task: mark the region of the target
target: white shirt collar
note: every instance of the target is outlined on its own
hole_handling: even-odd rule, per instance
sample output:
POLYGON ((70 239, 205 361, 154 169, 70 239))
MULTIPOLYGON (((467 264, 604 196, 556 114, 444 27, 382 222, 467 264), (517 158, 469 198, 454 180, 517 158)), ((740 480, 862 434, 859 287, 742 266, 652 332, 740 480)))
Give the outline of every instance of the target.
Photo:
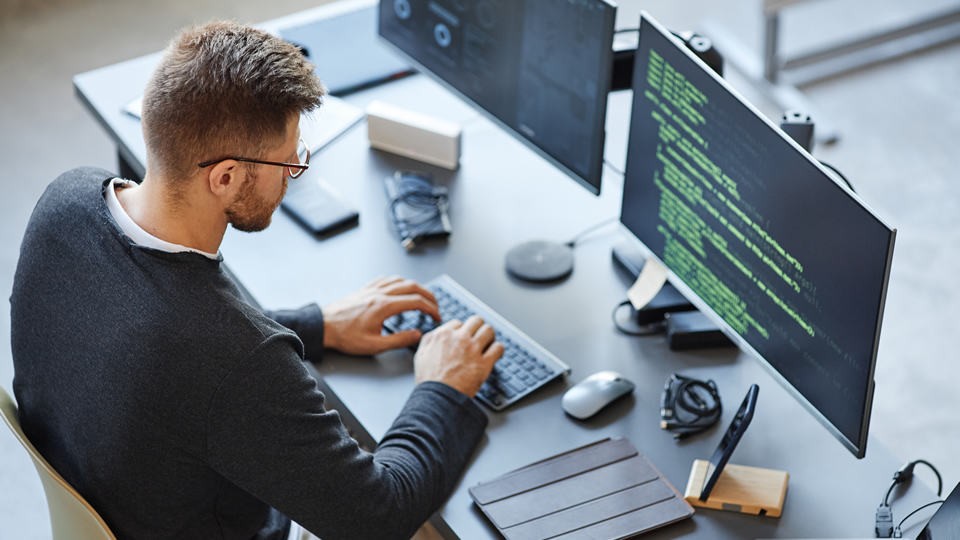
POLYGON ((213 260, 219 260, 218 254, 213 254, 185 246, 165 241, 149 233, 139 226, 127 213, 120 203, 115 190, 116 185, 124 185, 131 181, 115 177, 110 183, 106 193, 106 202, 111 215, 123 233, 127 236, 137 245, 170 253, 190 252, 197 253, 213 260))

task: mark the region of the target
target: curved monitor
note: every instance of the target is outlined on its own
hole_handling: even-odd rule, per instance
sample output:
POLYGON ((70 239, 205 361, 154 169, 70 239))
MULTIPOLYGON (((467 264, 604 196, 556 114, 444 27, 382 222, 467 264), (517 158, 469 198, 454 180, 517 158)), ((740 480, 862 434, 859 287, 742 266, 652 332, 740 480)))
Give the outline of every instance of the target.
POLYGON ((602 168, 607 98, 612 66, 612 42, 616 8, 606 0, 380 0, 378 31, 380 35, 416 65, 478 108, 595 194, 599 193, 602 168))
POLYGON ((883 223, 849 188, 839 183, 812 157, 735 92, 653 19, 643 14, 633 82, 633 102, 621 221, 670 272, 671 281, 743 348, 759 357, 779 381, 802 403, 857 457, 864 456, 873 395, 875 363, 896 230, 883 223))

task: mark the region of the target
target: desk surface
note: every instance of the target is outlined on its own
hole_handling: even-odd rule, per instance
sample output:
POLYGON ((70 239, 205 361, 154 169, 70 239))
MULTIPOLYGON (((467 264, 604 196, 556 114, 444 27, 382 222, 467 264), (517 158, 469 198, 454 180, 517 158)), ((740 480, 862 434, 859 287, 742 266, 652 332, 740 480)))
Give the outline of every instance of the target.
MULTIPOLYGON (((650 538, 872 537, 874 512, 900 462, 872 438, 865 459, 857 461, 752 358, 732 350, 671 353, 662 336, 635 338, 616 333, 610 312, 624 297, 628 281, 610 263, 610 246, 626 236, 615 223, 588 235, 576 248, 574 274, 563 283, 547 286, 529 285, 510 278, 503 269, 503 254, 517 242, 534 238, 566 240, 594 224, 618 216, 622 180, 607 167, 601 195, 596 198, 425 76, 415 76, 349 96, 347 100, 361 106, 376 98, 458 122, 464 126, 462 165, 455 173, 369 149, 363 122, 315 156, 302 182, 323 177, 360 211, 360 226, 317 241, 279 210, 268 230, 253 235, 228 230, 222 249, 227 264, 260 303, 271 308, 332 301, 380 275, 397 274, 423 281, 446 272, 573 368, 567 380, 554 382, 503 413, 489 413, 490 427, 457 489, 434 521, 448 537, 474 538, 497 537, 470 499, 466 488, 539 459, 608 436, 627 436, 682 492, 693 459, 709 457, 751 382, 761 387, 755 419, 731 459, 733 463, 787 470, 791 476, 782 518, 763 518, 699 509, 694 518, 653 533, 650 538), (399 244, 389 222, 382 178, 399 168, 427 170, 450 189, 452 237, 409 254, 399 244), (726 407, 719 426, 680 444, 659 428, 659 396, 664 380, 673 372, 716 380, 726 407), (559 404, 564 389, 602 368, 617 370, 638 384, 635 393, 585 422, 566 417, 559 404)), ((331 354, 316 367, 333 399, 373 440, 382 437, 413 387, 412 354, 404 349, 367 359, 331 354)), ((145 155, 138 121, 119 112, 124 104, 139 95, 158 56, 150 55, 76 76, 75 90, 133 166, 143 168, 145 155)), ((607 158, 620 167, 624 161, 630 102, 629 92, 612 93, 609 105, 607 158)), ((897 518, 934 497, 923 486, 914 486, 893 506, 897 518)))

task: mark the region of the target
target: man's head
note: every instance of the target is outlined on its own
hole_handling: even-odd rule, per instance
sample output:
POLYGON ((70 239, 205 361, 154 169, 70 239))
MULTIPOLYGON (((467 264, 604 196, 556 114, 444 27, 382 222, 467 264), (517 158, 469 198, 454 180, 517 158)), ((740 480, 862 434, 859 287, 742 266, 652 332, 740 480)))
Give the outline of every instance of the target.
MULTIPOLYGON (((325 91, 312 66, 295 47, 260 30, 230 22, 215 22, 185 30, 171 42, 146 88, 143 101, 143 131, 147 149, 148 169, 172 185, 166 186, 174 194, 186 191, 186 183, 220 172, 222 163, 200 169, 199 163, 228 156, 240 156, 264 160, 289 162, 296 159, 299 115, 320 106, 325 91)), ((240 228, 256 230, 266 225, 279 197, 276 193, 258 194, 254 186, 242 185, 265 175, 276 176, 280 196, 285 185, 287 168, 230 161, 225 164, 227 172, 243 171, 241 185, 234 185, 236 201, 227 212, 231 222, 240 228), (245 223, 247 211, 258 205, 270 206, 265 223, 245 223)))

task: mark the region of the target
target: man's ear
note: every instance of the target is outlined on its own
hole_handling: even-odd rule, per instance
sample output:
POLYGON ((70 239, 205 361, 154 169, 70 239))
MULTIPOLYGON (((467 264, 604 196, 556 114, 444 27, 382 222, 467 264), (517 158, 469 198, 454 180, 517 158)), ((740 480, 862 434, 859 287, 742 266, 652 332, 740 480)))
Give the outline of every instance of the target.
POLYGON ((242 185, 246 175, 246 169, 237 161, 230 159, 220 162, 210 167, 206 178, 209 190, 216 197, 228 200, 232 200, 234 193, 242 185))

